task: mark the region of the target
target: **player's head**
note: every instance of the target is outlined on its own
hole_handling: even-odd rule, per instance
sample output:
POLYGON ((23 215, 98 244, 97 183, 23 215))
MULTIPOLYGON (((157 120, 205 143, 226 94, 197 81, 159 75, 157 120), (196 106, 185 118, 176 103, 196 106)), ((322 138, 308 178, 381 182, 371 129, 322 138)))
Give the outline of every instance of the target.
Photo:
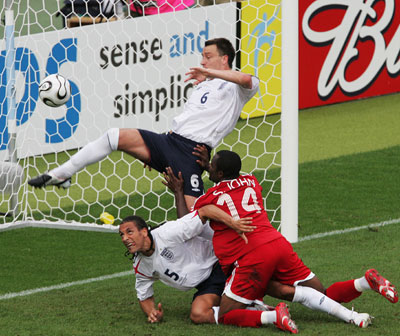
POLYGON ((217 183, 223 180, 228 180, 235 179, 240 176, 241 164, 241 160, 240 156, 236 153, 231 151, 223 150, 216 153, 213 158, 210 165, 209 172, 209 177, 211 181, 217 183))
POLYGON ((205 43, 205 47, 203 48, 201 65, 206 68, 221 70, 231 69, 235 55, 235 50, 230 41, 224 38, 214 38, 216 39, 207 40, 205 43))
POLYGON ((138 252, 146 253, 147 252, 151 252, 153 245, 153 238, 145 221, 141 217, 137 216, 129 216, 124 218, 119 227, 119 233, 121 237, 123 243, 131 254, 134 254, 138 252))

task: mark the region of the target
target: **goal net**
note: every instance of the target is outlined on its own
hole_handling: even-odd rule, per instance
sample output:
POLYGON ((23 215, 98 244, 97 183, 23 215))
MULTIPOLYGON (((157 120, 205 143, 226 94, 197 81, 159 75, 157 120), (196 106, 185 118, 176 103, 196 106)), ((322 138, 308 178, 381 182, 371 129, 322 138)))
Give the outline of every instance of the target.
MULTIPOLYGON (((205 40, 217 37, 227 37, 237 49, 236 69, 258 76, 261 80, 259 92, 245 107, 234 131, 223 140, 216 150, 227 149, 236 151, 243 159, 242 172, 255 174, 264 189, 265 205, 271 221, 276 228, 280 226, 281 192, 281 5, 280 0, 267 1, 253 0, 240 2, 230 1, 195 1, 195 5, 188 9, 132 18, 128 7, 119 7, 119 2, 111 1, 115 13, 109 18, 91 13, 58 14, 64 1, 24 1, 12 1, 15 54, 15 98, 6 95, 7 84, 10 79, 6 68, 7 41, 3 38, 0 62, 0 161, 12 161, 24 169, 25 179, 14 192, 0 190, 0 212, 15 210, 12 218, 2 217, 3 223, 7 221, 24 222, 100 223, 100 214, 105 211, 110 213, 118 220, 132 214, 140 215, 151 223, 158 224, 176 217, 173 196, 161 182, 160 174, 143 168, 143 163, 121 152, 114 152, 101 162, 89 166, 72 177, 72 187, 66 190, 53 187, 35 190, 27 185, 26 180, 53 168, 66 161, 81 147, 105 133, 110 128, 141 128, 161 132, 168 131, 173 117, 181 112, 186 99, 193 89, 193 84, 185 81, 185 74, 191 66, 199 66, 205 40), (45 76, 56 72, 70 80, 73 95, 64 107, 48 108, 38 97, 38 85, 45 76), (10 141, 15 131, 15 152, 10 151, 10 141), (15 121, 9 116, 14 100, 15 104, 15 121), (10 196, 17 200, 11 207, 10 196)), ((206 188, 212 186, 205 173, 203 177, 206 188)), ((0 16, 7 15, 5 7, 0 16)), ((7 27, 0 32, 6 36, 7 27)))

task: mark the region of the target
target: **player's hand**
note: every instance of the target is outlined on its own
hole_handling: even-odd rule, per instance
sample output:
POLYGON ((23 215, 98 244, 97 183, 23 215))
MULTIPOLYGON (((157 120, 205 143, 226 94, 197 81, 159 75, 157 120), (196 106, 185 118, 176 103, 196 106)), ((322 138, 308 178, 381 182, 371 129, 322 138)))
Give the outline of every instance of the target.
POLYGON ((178 177, 176 177, 171 168, 172 167, 166 167, 166 172, 163 173, 165 181, 163 179, 162 183, 166 186, 175 194, 181 192, 183 192, 183 188, 184 182, 181 171, 178 173, 178 177))
POLYGON ((199 159, 195 161, 204 169, 204 170, 209 171, 209 162, 210 160, 209 153, 205 145, 196 145, 196 147, 194 147, 194 151, 191 153, 199 158, 199 159))
POLYGON ((245 242, 246 244, 248 243, 248 239, 245 235, 246 232, 250 232, 254 231, 255 228, 256 230, 256 226, 252 225, 252 218, 241 218, 237 220, 232 219, 230 227, 236 231, 239 235, 245 242))
POLYGON ((150 172, 152 169, 153 168, 149 165, 145 163, 144 164, 143 168, 144 167, 145 170, 147 168, 150 172))
POLYGON ((148 316, 148 322, 153 323, 157 323, 162 321, 163 317, 163 311, 161 303, 158 304, 158 309, 153 309, 148 316))
POLYGON ((207 69, 200 67, 194 67, 189 69, 191 70, 185 74, 189 78, 186 78, 184 82, 186 82, 190 80, 195 80, 194 85, 196 85, 206 80, 210 75, 209 71, 207 69))

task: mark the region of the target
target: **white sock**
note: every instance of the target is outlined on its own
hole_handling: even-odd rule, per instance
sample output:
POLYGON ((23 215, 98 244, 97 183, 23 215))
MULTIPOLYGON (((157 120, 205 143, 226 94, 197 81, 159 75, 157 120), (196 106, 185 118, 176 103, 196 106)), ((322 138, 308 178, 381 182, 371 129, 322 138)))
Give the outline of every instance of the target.
POLYGON ((215 323, 218 325, 218 316, 220 307, 218 306, 213 306, 212 308, 214 312, 215 323))
POLYGON ((310 287, 300 286, 295 286, 295 294, 292 302, 297 302, 313 310, 323 311, 344 321, 349 322, 352 320, 352 316, 353 312, 325 295, 310 287))
POLYGON ((354 280, 354 286, 357 291, 362 292, 367 290, 371 290, 371 288, 368 282, 365 277, 364 275, 363 277, 354 280))
POLYGON ((266 324, 270 324, 275 323, 277 319, 276 318, 276 311, 263 311, 261 315, 261 323, 265 325, 266 324))
POLYGON ((89 165, 100 161, 103 159, 113 151, 117 150, 118 146, 119 134, 119 128, 113 128, 108 130, 105 134, 96 140, 86 145, 79 151, 71 157, 71 159, 60 166, 56 168, 51 171, 55 176, 61 179, 65 179, 70 177, 80 170, 89 165))

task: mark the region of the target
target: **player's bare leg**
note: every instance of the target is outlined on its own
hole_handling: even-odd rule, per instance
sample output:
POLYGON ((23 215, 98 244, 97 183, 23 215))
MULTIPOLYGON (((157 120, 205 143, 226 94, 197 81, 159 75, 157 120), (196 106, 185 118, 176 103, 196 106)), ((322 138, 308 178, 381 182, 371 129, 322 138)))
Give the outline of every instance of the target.
POLYGON ((184 195, 185 200, 187 207, 189 210, 189 212, 192 208, 196 199, 196 197, 188 195, 184 195))
POLYGON ((299 285, 307 287, 310 287, 322 293, 325 293, 325 289, 323 285, 317 276, 314 276, 312 279, 301 282, 300 283, 299 285))
POLYGON ((119 132, 118 150, 122 151, 140 160, 144 163, 148 164, 150 160, 150 153, 138 129, 120 129, 119 132))
POLYGON ((319 291, 313 288, 313 286, 320 288, 320 282, 317 277, 315 277, 306 282, 302 282, 299 286, 288 286, 275 281, 270 281, 268 285, 266 293, 271 296, 276 298, 299 303, 313 310, 325 312, 342 320, 348 323, 352 323, 362 328, 365 328, 371 324, 371 318, 369 314, 352 311, 343 306, 339 303, 331 299, 322 292, 324 291, 319 291), (309 286, 303 286, 304 283, 308 283, 309 286))
POLYGON ((220 296, 215 294, 204 294, 196 297, 192 304, 191 308, 190 317, 193 323, 198 324, 206 323, 215 324, 216 322, 214 316, 214 312, 213 307, 219 306, 220 302, 220 296))

